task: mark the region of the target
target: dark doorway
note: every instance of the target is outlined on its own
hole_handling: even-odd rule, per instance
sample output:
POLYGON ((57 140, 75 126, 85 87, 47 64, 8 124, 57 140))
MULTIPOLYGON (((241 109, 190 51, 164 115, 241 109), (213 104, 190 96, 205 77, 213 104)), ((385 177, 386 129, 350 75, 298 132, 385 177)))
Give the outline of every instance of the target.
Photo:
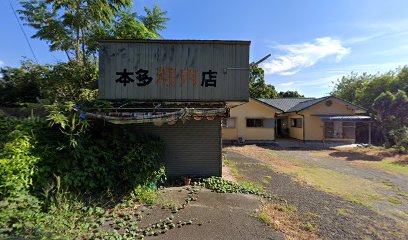
POLYGON ((288 121, 288 117, 277 117, 277 119, 276 134, 277 138, 285 138, 289 136, 288 121))

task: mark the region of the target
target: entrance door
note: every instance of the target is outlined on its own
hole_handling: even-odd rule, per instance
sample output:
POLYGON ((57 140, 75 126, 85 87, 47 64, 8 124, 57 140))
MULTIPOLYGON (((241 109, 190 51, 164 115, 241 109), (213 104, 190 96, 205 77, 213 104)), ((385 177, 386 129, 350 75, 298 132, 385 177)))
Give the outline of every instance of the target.
POLYGON ((277 124, 276 128, 277 132, 277 137, 282 138, 288 137, 289 136, 288 125, 288 118, 286 117, 278 117, 277 120, 277 124))

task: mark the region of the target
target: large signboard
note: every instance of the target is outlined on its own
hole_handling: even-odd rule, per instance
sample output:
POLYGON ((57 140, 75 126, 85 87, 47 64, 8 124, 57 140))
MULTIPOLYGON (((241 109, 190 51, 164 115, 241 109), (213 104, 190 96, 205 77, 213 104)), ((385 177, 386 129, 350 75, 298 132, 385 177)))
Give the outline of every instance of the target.
POLYGON ((146 101, 248 101, 249 97, 248 87, 249 81, 249 51, 250 41, 222 41, 180 40, 107 40, 100 42, 99 63, 99 99, 128 99, 146 101))

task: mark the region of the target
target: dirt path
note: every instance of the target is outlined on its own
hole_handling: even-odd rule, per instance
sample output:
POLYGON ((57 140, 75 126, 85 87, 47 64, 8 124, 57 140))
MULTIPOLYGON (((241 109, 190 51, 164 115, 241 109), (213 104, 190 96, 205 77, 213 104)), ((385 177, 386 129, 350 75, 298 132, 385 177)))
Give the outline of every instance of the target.
MULTIPOLYGON (((400 223, 391 218, 382 215, 365 206, 327 192, 318 190, 315 188, 302 183, 294 179, 289 173, 296 171, 309 173, 313 174, 315 170, 329 175, 334 173, 339 172, 341 178, 356 170, 348 165, 340 165, 343 163, 327 163, 316 158, 309 156, 305 153, 300 151, 294 153, 290 151, 285 152, 271 153, 278 163, 273 166, 279 166, 275 168, 265 160, 266 156, 261 159, 256 157, 249 157, 251 154, 256 155, 253 151, 248 155, 244 155, 230 148, 226 148, 224 152, 228 160, 237 164, 235 166, 240 174, 240 180, 244 180, 253 181, 261 184, 269 191, 284 198, 291 204, 295 205, 301 218, 304 222, 315 226, 317 233, 324 238, 333 239, 362 239, 366 238, 375 239, 408 239, 408 233, 406 225, 400 223), (293 158, 292 165, 288 166, 286 162, 279 162, 278 158, 289 158, 293 158), (304 162, 307 158, 311 169, 303 168, 304 162), (286 174, 281 171, 287 171, 286 174)), ((363 174, 371 177, 376 174, 370 170, 363 174)), ((270 152, 260 152, 258 155, 264 154, 268 155, 270 152)), ((314 180, 321 180, 317 178, 314 180)))

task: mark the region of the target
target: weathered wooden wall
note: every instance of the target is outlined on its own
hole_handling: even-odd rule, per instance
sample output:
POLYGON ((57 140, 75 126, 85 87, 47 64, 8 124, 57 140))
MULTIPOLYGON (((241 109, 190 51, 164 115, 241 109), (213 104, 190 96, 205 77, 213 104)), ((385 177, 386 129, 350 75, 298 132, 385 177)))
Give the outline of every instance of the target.
POLYGON ((152 100, 189 101, 249 101, 248 87, 249 75, 249 48, 250 42, 244 41, 193 41, 187 40, 181 41, 169 40, 133 41, 107 40, 100 42, 99 62, 100 66, 99 81, 100 99, 130 99, 147 101, 152 100), (134 82, 125 83, 116 81, 121 77, 125 69, 133 75, 128 75, 134 82), (216 87, 213 81, 209 81, 207 87, 204 80, 216 80, 216 87), (145 75, 141 72, 136 73, 140 70, 146 70, 145 75), (138 85, 149 82, 143 87, 138 85), (214 78, 210 79, 210 70, 214 78))

